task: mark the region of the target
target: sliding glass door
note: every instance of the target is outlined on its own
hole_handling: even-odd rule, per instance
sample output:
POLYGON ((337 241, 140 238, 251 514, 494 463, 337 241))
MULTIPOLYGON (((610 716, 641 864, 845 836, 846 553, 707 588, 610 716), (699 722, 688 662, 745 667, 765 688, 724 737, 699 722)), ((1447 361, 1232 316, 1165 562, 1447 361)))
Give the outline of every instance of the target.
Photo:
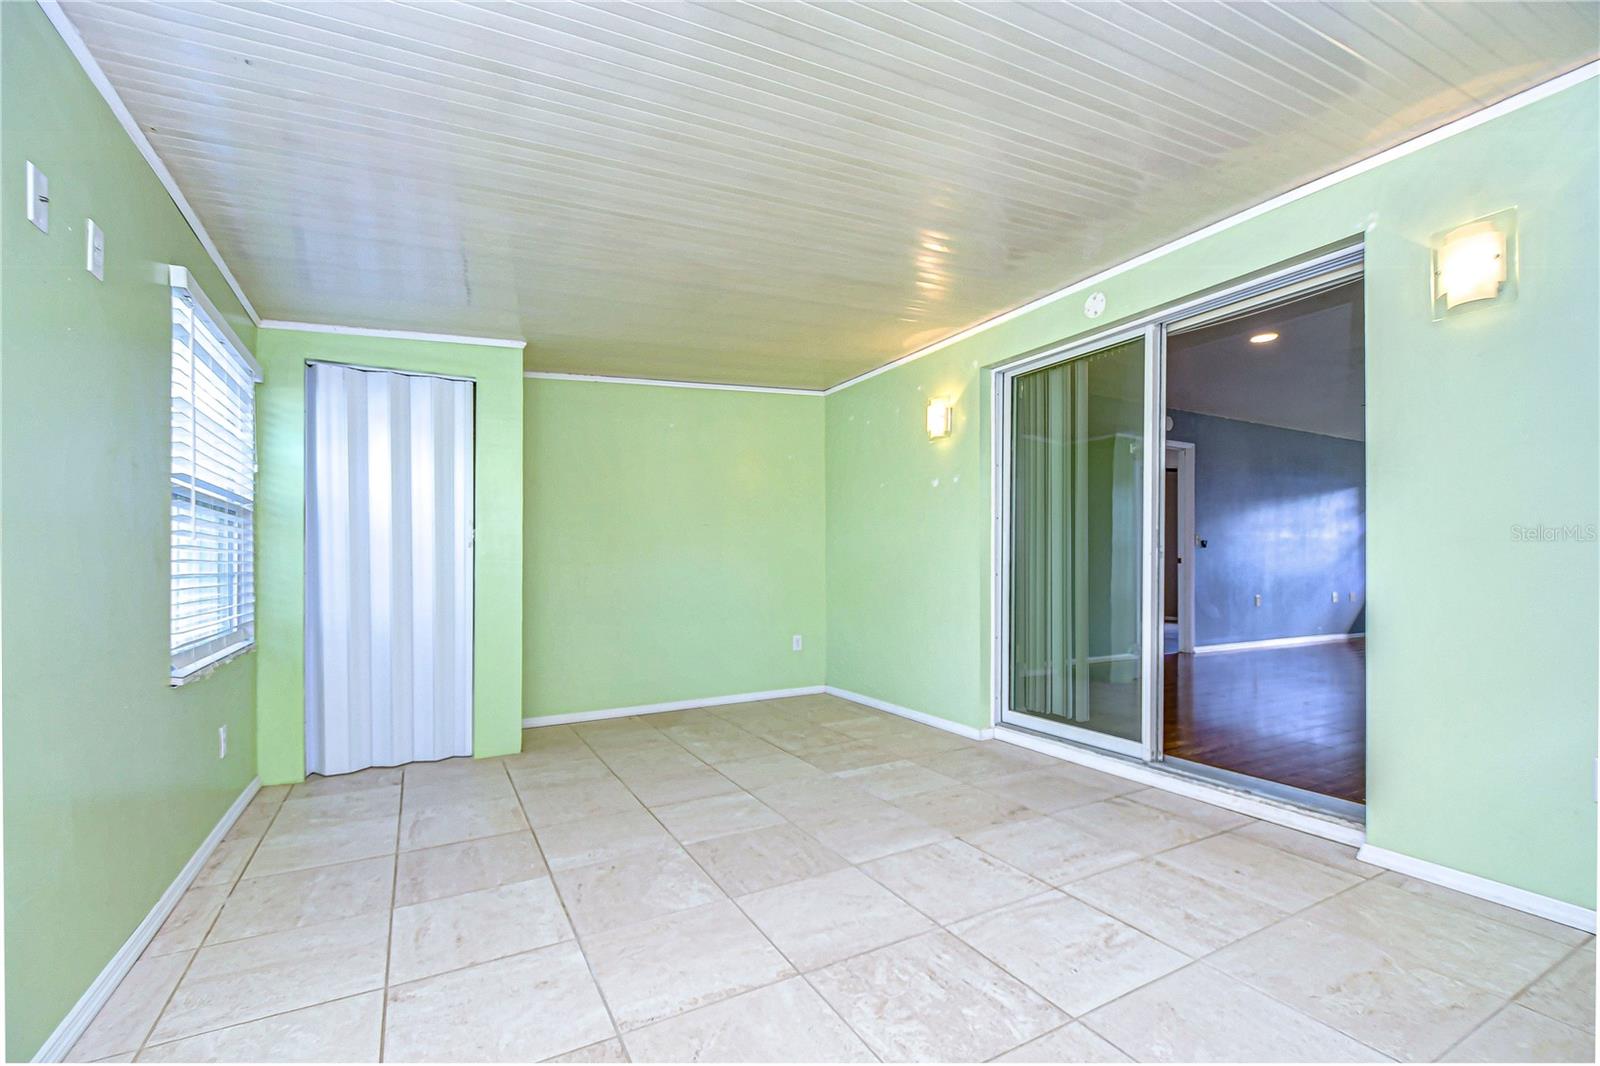
POLYGON ((1009 517, 1003 531, 1008 588, 1003 619, 1002 721, 1140 757, 1146 755, 1145 666, 1145 523, 1149 344, 1145 331, 1123 340, 1040 367, 1006 374, 1006 500, 1009 517))

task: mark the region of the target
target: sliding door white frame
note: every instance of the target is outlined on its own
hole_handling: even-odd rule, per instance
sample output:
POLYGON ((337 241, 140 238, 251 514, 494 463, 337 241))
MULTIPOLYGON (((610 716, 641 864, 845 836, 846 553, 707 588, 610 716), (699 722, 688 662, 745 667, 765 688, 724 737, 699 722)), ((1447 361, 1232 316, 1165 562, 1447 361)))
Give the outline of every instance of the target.
POLYGON ((991 545, 991 647, 992 725, 1015 726, 1160 766, 1162 755, 1162 560, 1161 521, 1165 459, 1166 335, 1172 327, 1190 328, 1292 295, 1313 291, 1361 274, 1365 248, 1360 241, 1207 294, 1181 300, 1076 340, 993 367, 990 372, 992 406, 991 473, 992 540, 991 545), (1139 338, 1145 342, 1144 489, 1145 508, 1141 538, 1143 563, 1140 595, 1142 735, 1138 742, 1113 737, 1038 716, 1019 713, 1010 707, 1011 611, 1011 384, 1018 375, 1082 357, 1109 346, 1139 338))
MULTIPOLYGON (((1135 739, 1114 736, 1050 717, 1019 711, 1011 706, 1009 652, 1011 645, 1010 590, 1011 572, 1010 545, 1012 498, 1012 453, 1010 445, 1012 384, 1019 375, 1086 357, 1108 348, 1134 341, 1142 341, 1145 406, 1144 438, 1149 439, 1148 397, 1151 386, 1151 347, 1158 337, 1154 325, 1108 331, 1071 346, 995 370, 992 398, 996 412, 995 465, 995 504, 1002 521, 997 523, 997 537, 1005 537, 996 555, 996 615, 995 722, 1011 724, 1137 758, 1144 757, 1149 745, 1148 735, 1135 739)), ((1148 639, 1140 647, 1141 692, 1150 677, 1148 639)), ((1147 559, 1151 548, 1149 523, 1142 523, 1139 560, 1147 559)), ((1141 596, 1140 634, 1149 633, 1148 597, 1141 596)), ((1141 492, 1149 496, 1151 477, 1150 462, 1143 463, 1141 492)), ((1141 574, 1141 590, 1149 581, 1141 574)), ((1079 713, 1088 708, 1077 706, 1079 713)))

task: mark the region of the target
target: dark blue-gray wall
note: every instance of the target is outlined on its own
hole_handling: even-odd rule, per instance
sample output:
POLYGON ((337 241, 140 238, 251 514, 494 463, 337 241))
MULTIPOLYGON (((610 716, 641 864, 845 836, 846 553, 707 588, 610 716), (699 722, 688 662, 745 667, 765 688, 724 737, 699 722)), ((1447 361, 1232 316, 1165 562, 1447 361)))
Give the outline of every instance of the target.
POLYGON ((1169 439, 1195 444, 1195 534, 1208 543, 1190 553, 1196 567, 1195 640, 1198 645, 1364 631, 1365 577, 1364 530, 1364 443, 1172 409, 1169 439), (1261 607, 1254 606, 1254 595, 1262 596, 1261 607))

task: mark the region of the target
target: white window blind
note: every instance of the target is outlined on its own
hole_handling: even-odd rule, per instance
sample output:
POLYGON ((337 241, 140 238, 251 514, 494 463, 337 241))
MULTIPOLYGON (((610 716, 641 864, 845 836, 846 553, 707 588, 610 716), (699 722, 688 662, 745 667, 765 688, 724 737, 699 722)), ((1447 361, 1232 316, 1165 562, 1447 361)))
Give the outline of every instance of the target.
POLYGON ((173 267, 171 296, 172 332, 170 526, 170 629, 171 675, 175 682, 251 645, 254 639, 253 518, 256 469, 254 384, 259 378, 259 367, 181 268, 173 267))

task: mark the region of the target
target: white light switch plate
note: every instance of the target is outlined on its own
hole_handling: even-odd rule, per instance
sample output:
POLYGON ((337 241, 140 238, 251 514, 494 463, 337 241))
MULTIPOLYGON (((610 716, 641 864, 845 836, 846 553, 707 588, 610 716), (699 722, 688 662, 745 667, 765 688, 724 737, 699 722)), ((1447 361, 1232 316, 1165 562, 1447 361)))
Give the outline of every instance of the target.
POLYGON ((29 160, 26 165, 27 219, 43 232, 48 233, 49 221, 49 203, 48 178, 29 160))
POLYGON ((98 280, 104 281, 104 231, 91 219, 86 219, 86 269, 98 280))

